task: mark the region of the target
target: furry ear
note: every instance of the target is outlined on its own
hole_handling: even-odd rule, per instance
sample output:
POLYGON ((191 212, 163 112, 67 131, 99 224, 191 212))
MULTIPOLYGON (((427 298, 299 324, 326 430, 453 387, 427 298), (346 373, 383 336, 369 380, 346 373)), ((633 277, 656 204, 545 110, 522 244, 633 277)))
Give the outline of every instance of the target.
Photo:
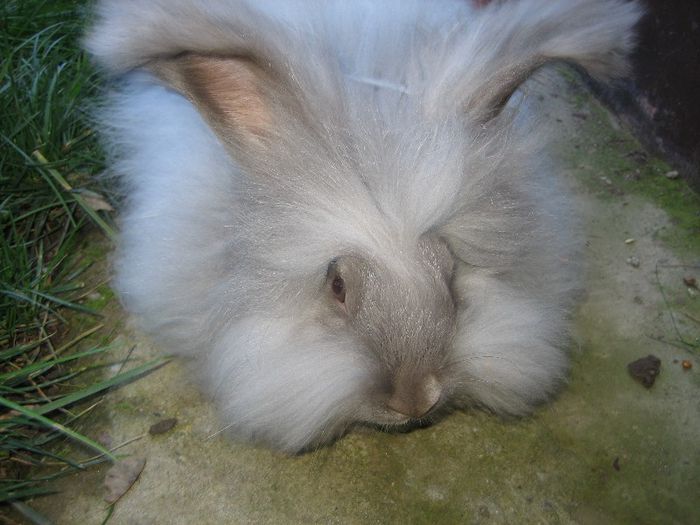
POLYGON ((455 48, 436 83, 439 87, 433 95, 433 101, 456 100, 476 122, 485 123, 499 114, 513 93, 539 68, 548 63, 562 61, 581 67, 594 77, 603 80, 620 76, 627 72, 628 66, 626 58, 634 44, 633 28, 644 12, 637 3, 620 0, 515 0, 506 2, 495 2, 477 11, 473 26, 468 23, 467 35, 455 44, 455 48))
POLYGON ((242 150, 261 145, 270 133, 274 133, 272 117, 280 107, 289 108, 295 103, 286 74, 290 43, 288 39, 290 32, 284 31, 273 17, 267 15, 252 2, 238 2, 175 0, 97 0, 95 22, 84 38, 84 44, 95 60, 108 74, 119 75, 142 68, 154 74, 166 85, 189 99, 227 147, 242 150))
POLYGON ((265 73, 252 61, 246 58, 238 57, 209 56, 187 53, 176 57, 159 59, 149 63, 146 67, 167 85, 187 97, 198 109, 224 143, 232 147, 244 144, 258 143, 268 135, 272 125, 271 113, 268 101, 269 97, 266 91, 265 73))

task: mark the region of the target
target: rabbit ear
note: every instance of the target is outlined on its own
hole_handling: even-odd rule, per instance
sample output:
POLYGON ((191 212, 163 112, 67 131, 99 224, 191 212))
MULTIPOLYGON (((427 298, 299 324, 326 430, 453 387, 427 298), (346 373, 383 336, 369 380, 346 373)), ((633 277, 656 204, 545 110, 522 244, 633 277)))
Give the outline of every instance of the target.
POLYGON ((266 74, 253 62, 247 58, 233 57, 208 56, 196 54, 185 54, 177 57, 153 61, 146 67, 167 85, 187 97, 198 109, 224 143, 230 146, 260 142, 271 131, 272 122, 264 78, 266 74))
POLYGON ((97 0, 95 23, 85 36, 84 45, 96 61, 108 74, 117 75, 143 68, 154 74, 165 84, 190 99, 220 138, 227 146, 239 149, 262 143, 267 135, 274 132, 272 118, 278 106, 294 103, 289 81, 285 76, 290 36, 275 18, 267 15, 253 2, 237 2, 174 0, 97 0))
POLYGON ((628 69, 626 58, 634 44, 633 28, 643 13, 638 3, 618 0, 515 0, 507 2, 495 2, 475 12, 472 21, 466 23, 465 31, 454 30, 453 51, 439 67, 436 81, 437 89, 432 93, 431 104, 444 104, 446 100, 457 101, 476 121, 484 123, 497 116, 519 86, 543 65, 559 61, 571 63, 583 68, 594 77, 603 80, 623 75, 628 69))

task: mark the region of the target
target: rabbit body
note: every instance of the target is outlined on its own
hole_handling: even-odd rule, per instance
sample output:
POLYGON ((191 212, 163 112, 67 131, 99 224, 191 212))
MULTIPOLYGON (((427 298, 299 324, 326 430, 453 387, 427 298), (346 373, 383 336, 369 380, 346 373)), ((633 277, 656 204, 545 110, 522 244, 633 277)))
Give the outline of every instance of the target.
POLYGON ((127 195, 115 265, 115 286, 128 310, 165 349, 192 358, 193 370, 220 407, 223 424, 235 436, 292 452, 333 440, 357 422, 394 427, 432 419, 452 408, 476 405, 500 414, 523 415, 551 396, 566 377, 570 314, 579 288, 578 243, 569 205, 545 154, 546 129, 533 118, 520 125, 505 102, 531 73, 549 61, 573 62, 601 79, 623 74, 639 7, 619 0, 512 0, 473 10, 466 2, 249 2, 233 0, 101 0, 86 46, 116 83, 100 120, 113 167, 127 195))

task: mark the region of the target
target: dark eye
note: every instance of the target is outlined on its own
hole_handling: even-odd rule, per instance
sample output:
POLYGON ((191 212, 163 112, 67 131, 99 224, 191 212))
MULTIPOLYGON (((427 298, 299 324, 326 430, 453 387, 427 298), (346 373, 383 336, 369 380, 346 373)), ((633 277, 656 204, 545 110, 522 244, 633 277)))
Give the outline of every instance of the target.
POLYGON ((332 282, 331 286, 333 293, 338 301, 344 304, 346 292, 344 281, 340 276, 335 276, 332 282))

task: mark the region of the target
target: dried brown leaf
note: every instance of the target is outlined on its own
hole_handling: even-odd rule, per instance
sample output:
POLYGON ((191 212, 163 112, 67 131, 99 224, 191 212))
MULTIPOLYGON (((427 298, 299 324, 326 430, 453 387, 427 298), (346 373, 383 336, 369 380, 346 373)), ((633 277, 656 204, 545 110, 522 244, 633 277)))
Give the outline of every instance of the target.
POLYGON ((129 489, 138 478, 144 467, 146 462, 145 457, 129 457, 114 464, 108 471, 105 477, 104 484, 106 491, 104 499, 108 503, 112 504, 119 500, 129 489))
POLYGON ((75 190, 75 192, 80 194, 85 203, 91 208, 96 211, 114 211, 114 209, 104 196, 96 192, 89 190, 83 189, 75 190))

